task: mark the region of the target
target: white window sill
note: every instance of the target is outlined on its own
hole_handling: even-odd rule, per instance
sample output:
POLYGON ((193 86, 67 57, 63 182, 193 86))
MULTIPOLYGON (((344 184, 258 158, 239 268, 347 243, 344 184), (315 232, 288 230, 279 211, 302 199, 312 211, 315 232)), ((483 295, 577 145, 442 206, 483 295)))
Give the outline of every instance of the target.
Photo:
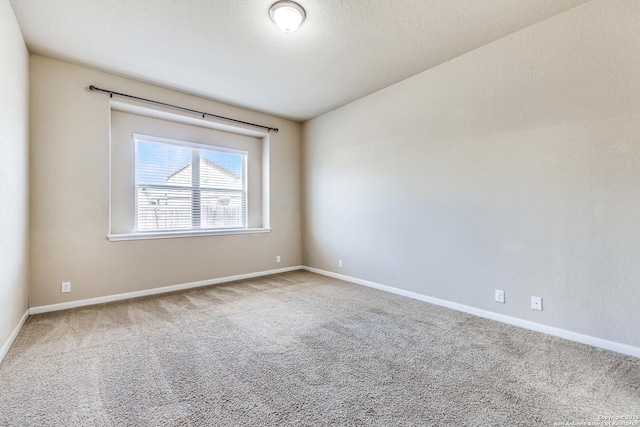
POLYGON ((193 237, 212 236, 223 235, 248 234, 267 233, 271 231, 271 228, 250 228, 246 229, 237 229, 215 230, 189 231, 161 232, 136 233, 128 234, 110 234, 106 236, 110 241, 119 241, 142 240, 160 239, 193 237))

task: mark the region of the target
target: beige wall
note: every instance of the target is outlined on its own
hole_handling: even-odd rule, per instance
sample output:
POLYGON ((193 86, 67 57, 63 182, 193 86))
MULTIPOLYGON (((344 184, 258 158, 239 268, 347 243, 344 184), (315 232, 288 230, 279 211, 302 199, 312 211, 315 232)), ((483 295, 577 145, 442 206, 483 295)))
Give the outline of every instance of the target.
POLYGON ((303 129, 304 210, 304 264, 319 268, 535 322, 635 346, 640 346, 640 142, 640 2, 633 0, 603 0, 588 3, 502 39, 306 123, 303 129), (531 295, 543 297, 543 312, 529 309, 531 295), (506 290, 506 305, 493 302, 494 289, 506 290), (344 259, 344 269, 337 268, 337 259, 344 259))
POLYGON ((0 237, 0 349, 5 344, 27 309, 28 303, 27 289, 28 255, 28 160, 29 156, 28 131, 28 54, 12 9, 8 0, 0 0, 0 237))
POLYGON ((249 273, 299 265, 301 260, 300 190, 300 125, 283 119, 249 111, 33 54, 31 60, 31 213, 31 274, 30 303, 32 307, 249 273), (105 88, 280 128, 280 132, 270 135, 271 201, 271 233, 136 241, 113 242, 107 241, 109 204, 109 96, 88 91, 90 84, 105 88), (72 293, 60 294, 61 281, 72 281, 72 293), (276 264, 276 255, 282 256, 282 263, 276 264))

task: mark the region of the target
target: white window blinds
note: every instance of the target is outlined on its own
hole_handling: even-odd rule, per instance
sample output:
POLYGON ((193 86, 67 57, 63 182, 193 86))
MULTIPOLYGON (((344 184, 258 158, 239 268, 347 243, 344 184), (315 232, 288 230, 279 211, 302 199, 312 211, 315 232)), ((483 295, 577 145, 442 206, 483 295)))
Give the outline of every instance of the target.
POLYGON ((135 196, 135 228, 137 232, 191 230, 242 229, 247 227, 247 152, 192 143, 140 135, 134 135, 135 143, 135 196))

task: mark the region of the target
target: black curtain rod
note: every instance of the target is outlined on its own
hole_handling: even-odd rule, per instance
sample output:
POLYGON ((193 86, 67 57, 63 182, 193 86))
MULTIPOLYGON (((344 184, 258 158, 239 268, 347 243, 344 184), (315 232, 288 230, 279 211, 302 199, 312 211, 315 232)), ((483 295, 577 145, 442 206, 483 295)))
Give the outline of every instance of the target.
POLYGON ((280 129, 243 121, 226 117, 191 109, 153 100, 108 90, 99 88, 93 85, 89 86, 90 91, 100 92, 109 94, 112 99, 114 95, 153 104, 199 115, 203 117, 201 118, 210 117, 220 119, 237 123, 265 129, 269 132, 273 130, 276 134, 280 129))

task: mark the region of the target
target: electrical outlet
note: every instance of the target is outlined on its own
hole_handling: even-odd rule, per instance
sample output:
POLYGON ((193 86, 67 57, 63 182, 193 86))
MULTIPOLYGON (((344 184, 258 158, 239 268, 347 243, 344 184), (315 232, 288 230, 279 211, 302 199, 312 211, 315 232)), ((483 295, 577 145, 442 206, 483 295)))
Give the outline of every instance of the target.
POLYGON ((504 290, 495 290, 495 300, 496 302, 505 303, 505 294, 504 290))
POLYGON ((67 293, 71 292, 71 282, 62 282, 61 285, 61 293, 67 293))
POLYGON ((542 311, 542 298, 540 297, 531 296, 531 307, 532 309, 542 311))
POLYGON ((277 256, 276 258, 276 262, 279 263, 281 262, 281 256, 277 256))
POLYGON ((338 260, 338 267, 341 268, 343 267, 343 262, 340 258, 340 260, 338 260))

